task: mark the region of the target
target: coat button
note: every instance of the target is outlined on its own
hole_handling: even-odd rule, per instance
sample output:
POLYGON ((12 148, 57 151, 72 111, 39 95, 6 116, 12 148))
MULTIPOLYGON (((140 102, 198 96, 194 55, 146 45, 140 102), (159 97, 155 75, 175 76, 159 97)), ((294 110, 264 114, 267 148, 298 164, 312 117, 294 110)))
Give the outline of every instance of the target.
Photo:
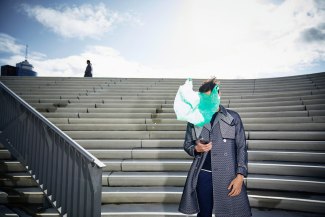
POLYGON ((227 151, 225 154, 224 152, 224 156, 227 156, 228 155, 227 151))
POLYGON ((226 139, 223 139, 223 142, 226 142, 226 139))

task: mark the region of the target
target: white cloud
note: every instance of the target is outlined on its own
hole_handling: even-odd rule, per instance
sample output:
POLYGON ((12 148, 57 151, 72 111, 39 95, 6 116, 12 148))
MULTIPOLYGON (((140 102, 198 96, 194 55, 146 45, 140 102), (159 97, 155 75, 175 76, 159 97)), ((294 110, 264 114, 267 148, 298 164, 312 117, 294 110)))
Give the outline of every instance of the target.
POLYGON ((24 51, 24 46, 19 44, 17 44, 16 39, 6 34, 0 33, 0 52, 13 54, 17 54, 22 53, 23 49, 24 51))
POLYGON ((324 30, 319 31, 319 27, 323 26, 325 18, 325 12, 316 1, 308 0, 289 0, 274 4, 270 1, 262 0, 249 0, 241 1, 229 0, 221 1, 209 0, 203 1, 189 0, 184 3, 175 27, 173 42, 170 55, 171 61, 175 60, 174 65, 181 64, 189 69, 195 69, 204 73, 208 72, 229 78, 252 78, 293 75, 299 70, 309 67, 318 61, 324 61, 325 47, 325 40, 317 40, 314 44, 304 40, 304 32, 311 28, 318 28, 318 31, 312 30, 306 33, 314 33, 313 38, 324 39, 324 30))
MULTIPOLYGON (((120 53, 112 48, 103 46, 88 46, 86 50, 79 55, 74 55, 58 59, 52 59, 40 61, 35 59, 32 63, 33 63, 40 76, 76 76, 83 77, 86 66, 86 60, 89 59, 93 66, 93 77, 141 77, 145 78, 156 77, 173 77, 177 74, 182 76, 181 72, 174 69, 165 69, 152 67, 133 61, 125 59, 120 53)), ((187 77, 184 72, 184 77, 187 77)))
POLYGON ((111 10, 103 4, 99 4, 95 6, 89 4, 85 4, 80 6, 74 6, 70 7, 66 6, 59 8, 47 8, 39 5, 33 6, 25 4, 21 6, 25 12, 26 11, 29 16, 35 19, 44 26, 57 34, 67 38, 86 38, 84 37, 98 38, 102 37, 105 33, 111 30, 116 24, 124 22, 129 22, 134 23, 141 24, 140 20, 132 14, 128 13, 121 13, 111 10))
MULTIPOLYGON (((79 55, 71 55, 66 57, 49 59, 45 57, 47 55, 37 52, 32 52, 29 56, 28 61, 34 66, 34 70, 38 72, 38 76, 53 76, 76 77, 83 77, 86 66, 86 60, 90 59, 93 65, 93 73, 94 77, 164 77, 169 75, 171 78, 176 73, 172 70, 164 70, 160 68, 154 68, 138 63, 138 62, 126 60, 120 53, 112 48, 103 46, 89 46, 79 55)), ((0 59, 0 64, 6 64, 13 65, 24 60, 23 52, 13 50, 10 54, 8 58, 4 58, 0 59)), ((5 39, 3 44, 8 44, 12 42, 12 47, 18 47, 23 48, 23 45, 18 44, 15 39, 8 35, 3 34, 5 39)))
MULTIPOLYGON (((0 59, 0 63, 7 64, 15 65, 15 64, 24 60, 25 58, 26 45, 25 45, 18 43, 16 39, 8 34, 0 33, 0 54, 7 54, 5 55, 10 57, 4 59, 0 59)), ((42 53, 33 51, 28 53, 28 57, 32 58, 34 60, 44 60, 46 57, 46 55, 42 53)))

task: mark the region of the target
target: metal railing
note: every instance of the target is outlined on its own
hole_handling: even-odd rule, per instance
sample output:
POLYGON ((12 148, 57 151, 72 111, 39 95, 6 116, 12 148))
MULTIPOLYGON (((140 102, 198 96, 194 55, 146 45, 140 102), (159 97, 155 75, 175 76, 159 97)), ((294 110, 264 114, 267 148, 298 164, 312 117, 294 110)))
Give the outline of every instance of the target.
POLYGON ((12 155, 25 166, 27 170, 36 181, 52 205, 57 209, 61 216, 76 217, 98 217, 101 215, 102 175, 102 169, 105 165, 64 133, 2 83, 0 81, 0 140, 9 150, 12 155))

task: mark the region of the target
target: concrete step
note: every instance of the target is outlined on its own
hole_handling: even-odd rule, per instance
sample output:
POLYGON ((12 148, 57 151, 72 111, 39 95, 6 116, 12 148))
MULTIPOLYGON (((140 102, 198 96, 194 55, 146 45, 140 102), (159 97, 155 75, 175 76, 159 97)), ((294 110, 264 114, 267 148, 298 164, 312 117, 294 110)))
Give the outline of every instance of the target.
MULTIPOLYGON (((117 203, 119 204, 126 203, 178 203, 180 199, 182 191, 182 187, 103 187, 102 203, 117 203)), ((271 191, 247 190, 250 203, 252 207, 261 207, 260 203, 263 201, 264 202, 262 206, 269 207, 269 208, 274 207, 275 201, 277 205, 276 208, 284 208, 288 209, 290 207, 299 205, 299 208, 294 208, 294 210, 301 211, 309 211, 321 213, 325 213, 325 196, 320 194, 309 194, 307 195, 303 193, 293 192, 287 192, 271 191)))
POLYGON ((249 190, 248 193, 250 204, 253 207, 260 207, 262 206, 266 208, 272 208, 292 210, 299 211, 311 212, 320 213, 325 213, 324 199, 324 195, 318 194, 309 194, 293 192, 283 192, 269 191, 253 190, 249 190), (259 204, 263 203, 263 205, 259 204))
POLYGON ((88 149, 88 151, 98 158, 101 159, 155 159, 189 159, 193 158, 186 154, 183 149, 150 149, 138 148, 134 148, 132 149, 116 149, 106 150, 98 149, 96 150, 92 149, 88 149))
POLYGON ((43 116, 44 116, 47 118, 133 118, 131 117, 138 118, 152 118, 152 114, 150 113, 68 113, 46 113, 42 112, 43 116))
MULTIPOLYGON (((244 183, 245 183, 248 189, 259 189, 291 191, 305 192, 320 193, 325 193, 325 189, 324 187, 325 183, 324 179, 310 177, 300 176, 283 176, 275 175, 253 174, 249 174, 247 178, 244 179, 244 183)), ((187 172, 114 172, 112 173, 104 173, 103 176, 106 181, 107 178, 107 185, 112 187, 125 186, 184 186, 187 174, 187 172)))
POLYGON ((313 116, 312 118, 314 123, 315 122, 321 123, 325 121, 325 116, 313 116))
POLYGON ((325 104, 324 96, 323 94, 321 98, 306 99, 302 100, 303 104, 306 105, 322 104, 325 104))
POLYGON ((89 91, 93 92, 95 90, 91 89, 82 89, 78 90, 74 89, 66 90, 58 90, 55 88, 56 89, 52 88, 52 90, 51 90, 43 88, 40 88, 32 90, 26 91, 22 89, 16 88, 13 89, 15 92, 16 93, 22 96, 44 96, 42 95, 49 96, 53 96, 60 95, 58 96, 65 95, 76 95, 80 96, 82 95, 86 95, 90 92, 89 91))
MULTIPOLYGON (((85 130, 92 131, 172 131, 170 130, 177 131, 181 131, 185 133, 186 126, 183 122, 178 124, 57 124, 57 127, 64 131, 87 131, 85 130)), ((291 123, 271 123, 249 124, 245 123, 244 127, 246 131, 325 131, 325 123, 295 123, 294 125, 291 123)))
MULTIPOLYGON (((103 204, 102 207, 102 211, 101 216, 104 217, 118 217, 145 217, 143 216, 150 217, 154 216, 157 217, 170 217, 187 216, 178 212, 178 204, 150 203, 137 204, 129 203, 125 203, 123 204, 103 204)), ((187 215, 190 216, 197 216, 195 215, 187 215)))
POLYGON ((279 190, 283 191, 302 192, 307 192, 323 194, 325 193, 325 180, 322 178, 318 178, 301 176, 281 176, 273 175, 253 174, 248 175, 246 185, 249 190, 255 189, 266 190, 279 190))
MULTIPOLYGON (((297 99, 295 100, 290 99, 290 102, 289 100, 287 101, 281 100, 274 102, 270 102, 266 101, 266 102, 261 101, 247 102, 240 101, 236 102, 232 102, 232 100, 229 100, 229 102, 225 99, 224 98, 221 102, 222 105, 227 108, 230 107, 230 108, 247 107, 264 107, 269 106, 267 107, 280 106, 292 106, 303 105, 303 104, 302 100, 297 99)), ((173 103, 167 104, 161 104, 162 108, 173 108, 173 103)), ((314 101, 310 102, 311 103, 314 101)))
POLYGON ((280 175, 299 176, 316 177, 320 178, 324 178, 325 176, 325 164, 313 163, 290 162, 284 162, 280 161, 276 162, 260 161, 251 161, 249 162, 248 163, 248 168, 249 174, 253 174, 276 175, 280 175))
MULTIPOLYGON (((135 104, 145 106, 154 104, 163 105, 173 105, 174 99, 160 99, 161 100, 153 99, 149 100, 127 99, 106 99, 94 98, 88 97, 90 98, 82 99, 75 98, 69 99, 61 99, 45 98, 41 98, 37 100, 33 99, 27 99, 32 101, 30 102, 39 103, 51 103, 62 104, 69 103, 69 105, 76 105, 74 107, 80 104, 80 105, 87 104, 91 104, 90 108, 95 104, 100 106, 104 106, 112 104, 135 104)), ((222 95, 221 102, 225 104, 234 103, 254 103, 258 104, 262 102, 270 103, 270 101, 277 102, 298 102, 306 100, 322 100, 325 94, 319 94, 309 95, 311 94, 305 95, 304 94, 299 96, 283 96, 273 97, 267 96, 264 98, 259 97, 255 99, 256 98, 243 98, 240 96, 226 96, 222 95)))
POLYGON ((149 203, 147 202, 154 203, 178 203, 180 199, 182 187, 173 187, 169 186, 163 187, 150 187, 102 187, 102 203, 106 204, 109 203, 149 203), (138 196, 141 195, 141 197, 138 196))
POLYGON ((284 101, 260 102, 262 101, 256 102, 247 102, 249 103, 241 102, 231 102, 229 105, 229 107, 234 109, 239 108, 246 108, 263 107, 267 107, 284 106, 298 106, 303 104, 302 101, 298 100, 296 101, 284 101))
MULTIPOLYGON (((262 112, 287 111, 302 111, 306 110, 306 106, 304 105, 292 105, 290 106, 277 106, 259 107, 233 107, 229 108, 229 109, 237 111, 238 113, 241 112, 262 112)), ((172 108, 163 108, 156 110, 160 113, 174 113, 174 109, 172 108)))
POLYGON ((290 150, 311 151, 320 151, 324 152, 325 150, 325 142, 321 141, 291 141, 285 140, 287 141, 275 140, 247 140, 249 150, 290 150))
MULTIPOLYGON (((178 212, 178 204, 172 204, 150 203, 146 203, 144 204, 106 204, 102 205, 102 217, 110 217, 114 216, 119 217, 147 217, 151 216, 160 217, 174 217, 193 216, 197 215, 185 215, 178 212)), ((273 216, 290 217, 322 217, 323 215, 318 213, 301 211, 303 212, 295 211, 288 209, 291 206, 286 206, 284 207, 285 203, 283 201, 281 207, 283 207, 287 209, 276 209, 269 207, 262 208, 261 206, 256 208, 252 207, 252 216, 257 217, 269 217, 273 216)), ((285 202, 289 204, 289 200, 285 202)), ((271 202, 277 202, 276 200, 271 202)))
POLYGON ((5 204, 8 203, 8 194, 0 189, 0 202, 1 204, 5 204))
MULTIPOLYGON (((173 160, 169 159, 159 159, 155 160, 151 159, 133 159, 107 160, 103 159, 102 162, 107 165, 104 169, 106 171, 117 171, 136 172, 134 171, 150 172, 157 171, 155 172, 170 171, 188 171, 191 164, 192 160, 188 159, 189 160, 183 159, 182 160, 176 159, 173 160)), ((276 162, 260 161, 248 161, 248 170, 250 174, 259 174, 282 175, 300 176, 321 177, 325 177, 325 164, 313 163, 290 162, 280 161, 276 162)))
POLYGON ((315 104, 311 105, 306 105, 306 109, 309 110, 325 110, 325 104, 315 104))
MULTIPOLYGON (((242 119, 243 118, 255 118, 274 117, 306 117, 310 115, 310 116, 314 116, 320 113, 315 113, 311 114, 311 111, 302 111, 304 110, 298 111, 288 111, 274 112, 274 110, 270 112, 238 112, 242 119)), ((153 114, 152 113, 151 118, 158 119, 166 119, 164 118, 172 119, 176 119, 176 115, 171 113, 156 113, 158 114, 153 114)), ((325 116, 325 114, 321 113, 320 114, 322 114, 319 116, 325 116)), ((104 117, 106 116, 101 116, 104 117)))
POLYGON ((305 102, 305 100, 311 101, 314 100, 323 100, 325 95, 325 94, 319 93, 321 94, 308 95, 304 95, 300 97, 303 102, 305 102))
MULTIPOLYGON (((19 216, 18 214, 14 212, 10 209, 7 207, 3 205, 0 205, 0 213, 2 217, 5 216, 19 217, 19 216)), ((1 191, 0 193, 0 199, 1 197, 1 191)))
POLYGON ((249 133, 249 137, 246 137, 247 139, 252 140, 286 140, 305 141, 324 141, 325 139, 325 132, 321 131, 309 132, 293 131, 289 132, 277 131, 279 132, 272 131, 266 132, 250 131, 249 133))
MULTIPOLYGON (((141 148, 139 147, 146 148, 183 148, 183 144, 184 140, 180 139, 168 140, 141 140, 137 139, 131 140, 113 140, 76 140, 77 143, 88 149, 113 149, 115 148, 120 149, 141 148)), ((312 151, 325 151, 325 143, 322 141, 301 141, 279 140, 247 140, 249 150, 289 150, 312 151)))
MULTIPOLYGON (((62 130, 65 131, 87 131, 85 130, 92 131, 147 131, 148 125, 144 124, 57 124, 56 126, 62 130)), ((183 124, 182 126, 178 128, 184 128, 183 124)), ((322 123, 318 123, 316 124, 320 124, 322 123)))
POLYGON ((24 210, 32 216, 43 217, 60 217, 59 213, 58 212, 55 208, 49 208, 44 211, 39 211, 39 207, 36 207, 24 206, 24 210))
POLYGON ((309 110, 308 112, 310 116, 325 116, 325 110, 323 109, 321 110, 309 110))
MULTIPOLYGON (((316 85, 311 83, 307 83, 295 84, 296 83, 286 85, 284 88, 278 85, 256 85, 254 88, 254 85, 226 84, 228 83, 222 85, 222 90, 225 92, 238 92, 243 93, 248 92, 253 93, 257 93, 261 92, 266 93, 282 92, 289 91, 300 91, 301 89, 305 89, 312 90, 317 89, 316 85)), ((178 88, 182 83, 177 84, 163 85, 153 85, 149 88, 142 88, 138 86, 129 86, 129 89, 125 87, 125 83, 122 83, 113 87, 108 86, 108 87, 95 88, 96 92, 103 92, 107 95, 115 95, 120 93, 125 94, 127 93, 130 94, 138 93, 139 94, 148 92, 153 93, 162 93, 162 92, 167 94, 177 92, 178 88), (118 86, 121 89, 117 89, 118 86)), ((194 84, 193 87, 194 89, 198 89, 199 85, 194 84)), ((31 91, 37 92, 37 89, 31 91)), ((68 92, 68 89, 64 90, 68 92)), ((143 84, 148 84, 147 82, 143 84)), ((92 88, 87 88, 90 89, 92 88)))
POLYGON ((22 172, 18 172, 20 173, 11 173, 1 174, 0 177, 0 182, 2 187, 36 187, 38 186, 34 179, 32 178, 30 174, 22 172))
POLYGON ((139 102, 141 101, 134 103, 128 103, 123 101, 119 102, 119 103, 115 101, 116 102, 102 103, 89 104, 81 103, 71 103, 70 102, 69 107, 76 107, 96 108, 103 108, 101 109, 108 108, 161 108, 161 105, 165 102, 157 103, 151 103, 149 102, 145 103, 139 102))
MULTIPOLYGON (((314 117, 255 117, 245 117, 241 118, 243 123, 245 124, 272 123, 310 123, 316 121, 312 118, 314 117)), ((146 123, 151 124, 177 124, 183 123, 186 124, 186 122, 181 121, 173 119, 146 119, 146 123)))
MULTIPOLYGON (((118 93, 113 95, 98 95, 98 94, 91 96, 84 95, 78 94, 72 94, 70 93, 58 95, 37 95, 33 94, 29 95, 22 95, 24 99, 69 99, 88 100, 90 97, 94 100, 136 100, 158 100, 156 99, 163 100, 174 100, 176 90, 172 92, 175 93, 170 95, 166 94, 153 96, 155 94, 135 95, 137 94, 132 95, 128 94, 123 96, 123 95, 118 93)), ((325 94, 325 89, 313 89, 315 90, 301 91, 290 91, 282 92, 284 91, 270 93, 264 92, 254 93, 250 91, 246 91, 241 93, 240 97, 238 97, 238 90, 230 91, 222 91, 222 95, 224 99, 231 98, 242 98, 246 99, 257 98, 275 98, 279 97, 298 96, 296 97, 317 94, 325 94)), ((165 90, 160 90, 163 92, 165 90)))
POLYGON ((245 130, 250 131, 324 131, 325 129, 325 124, 323 123, 293 123, 295 124, 289 123, 263 123, 257 124, 245 123, 244 126, 245 130))
MULTIPOLYGON (((271 103, 269 98, 261 99, 251 99, 247 100, 237 99, 224 99, 224 97, 221 101, 221 104, 226 107, 234 108, 245 107, 262 107, 271 106, 269 107, 278 106, 288 106, 301 105, 305 105, 324 104, 325 102, 323 98, 324 96, 322 93, 322 95, 315 97, 311 99, 302 100, 301 97, 293 98, 275 98, 271 99, 271 103)), ((173 108, 173 103, 167 103, 165 104, 161 104, 162 108, 173 108)))
MULTIPOLYGON (((256 139, 261 140, 267 139, 274 140, 293 140, 297 141, 302 140, 306 141, 307 140, 313 141, 318 140, 316 141, 321 141, 325 139, 325 132, 321 131, 313 131, 309 132, 297 131, 251 131, 247 132, 246 130, 246 137, 247 139, 256 140, 256 139)), ((184 133, 179 131, 147 131, 150 132, 149 138, 152 139, 183 139, 184 137, 184 133)))
MULTIPOLYGON (((52 123, 57 124, 186 124, 186 121, 181 121, 174 119, 167 119, 135 118, 134 119, 128 118, 108 118, 104 119, 100 118, 48 118, 52 123)), ((324 122, 325 117, 320 116, 310 117, 279 117, 271 118, 273 117, 257 118, 241 118, 244 124, 249 124, 273 123, 312 123, 318 121, 317 123, 324 122)))
POLYGON ((0 171, 5 173, 6 172, 26 172, 26 169, 20 162, 12 160, 1 160, 0 163, 0 171))
MULTIPOLYGON (((133 119, 129 118, 110 118, 106 119, 96 118, 48 118, 52 123, 57 124, 144 124, 146 123, 146 119, 144 118, 137 118, 133 119)), ((310 117, 311 122, 312 121, 312 117, 310 117)), ((306 119, 306 122, 310 121, 309 120, 306 119)))
POLYGON ((145 172, 154 171, 187 171, 189 168, 192 161, 189 159, 155 159, 157 160, 149 159, 122 159, 118 160, 118 159, 114 160, 102 159, 101 161, 107 166, 102 170, 107 171, 141 171, 145 172))
POLYGON ((10 152, 6 149, 0 149, 0 159, 3 160, 10 160, 12 158, 10 152))
POLYGON ((23 206, 19 204, 12 205, 14 204, 8 204, 4 205, 0 205, 0 215, 4 217, 8 216, 15 217, 30 217, 35 216, 25 211, 25 207, 21 207, 23 206))
POLYGON ((9 192, 1 193, 0 194, 0 201, 3 201, 3 203, 22 204, 27 204, 25 203, 32 204, 42 204, 43 202, 44 196, 42 191, 37 187, 24 187, 20 188, 7 189, 8 191, 9 192))
MULTIPOLYGON (((185 135, 183 131, 65 131, 65 133, 75 140, 88 139, 155 139, 183 139, 185 135)), ((309 133, 305 132, 301 132, 307 135, 309 133)), ((245 133, 248 135, 248 132, 245 133)))
POLYGON ((107 180, 107 185, 112 186, 110 187, 125 186, 184 186, 185 181, 187 173, 187 172, 183 171, 185 172, 122 172, 104 173, 103 175, 107 180))
POLYGON ((125 149, 140 148, 142 145, 142 141, 146 141, 145 140, 133 139, 132 140, 126 139, 122 139, 114 140, 116 139, 112 139, 110 140, 76 140, 76 142, 82 146, 87 149, 125 149))
MULTIPOLYGON (((173 104, 174 98, 176 94, 169 95, 169 96, 165 94, 160 96, 153 96, 153 94, 149 94, 146 96, 123 96, 119 95, 111 96, 102 96, 98 95, 94 96, 90 96, 77 94, 61 95, 20 95, 24 100, 38 103, 39 102, 43 103, 64 102, 75 103, 73 104, 80 103, 105 104, 107 105, 111 103, 116 104, 123 103, 141 103, 143 100, 144 105, 149 104, 157 103, 162 104, 173 104)), ((262 102, 270 103, 270 101, 282 103, 288 101, 297 102, 301 102, 302 96, 306 99, 311 96, 311 92, 306 94, 300 92, 295 95, 292 94, 288 95, 253 95, 240 96, 239 98, 237 94, 227 95, 223 94, 221 99, 221 103, 225 105, 231 103, 254 103, 258 104, 262 102)), ((322 95, 325 95, 321 92, 315 92, 312 98, 322 99, 322 95)))
POLYGON ((59 113, 75 112, 82 113, 134 113, 156 113, 157 108, 134 108, 122 107, 122 106, 119 108, 67 108, 69 107, 63 108, 57 108, 56 112, 59 113))
MULTIPOLYGON (((88 149, 88 151, 98 158, 101 159, 190 159, 191 157, 184 152, 183 148, 179 147, 170 149, 166 148, 141 148, 141 140, 136 145, 133 141, 127 142, 122 150, 119 146, 120 142, 114 144, 118 147, 114 148, 110 147, 110 149, 92 149, 88 149)), ((248 149, 248 159, 252 161, 281 161, 300 162, 304 162, 325 163, 325 152, 313 152, 309 150, 301 151, 303 150, 270 150, 266 149, 260 150, 254 150, 248 149)), ((99 145, 103 145, 103 141, 97 140, 99 143, 99 145)), ((2 152, 6 151, 10 156, 10 153, 6 150, 2 150, 2 152)), ((322 148, 324 149, 324 144, 322 148)))
MULTIPOLYGON (((104 119, 111 118, 136 118, 159 119, 176 119, 176 115, 173 113, 116 113, 75 113, 71 112, 65 113, 52 113, 42 112, 43 116, 47 118, 100 118, 104 119)), ((311 110, 309 111, 285 111, 276 113, 272 112, 239 112, 241 118, 250 118, 281 117, 296 117, 319 116, 325 116, 325 110, 311 110)))
POLYGON ((81 139, 149 139, 150 132, 148 131, 92 131, 94 132, 88 131, 65 131, 65 133, 71 137, 71 138, 76 140, 81 139))
MULTIPOLYGON (((98 149, 96 150, 92 149, 88 149, 88 151, 98 158, 101 159, 191 159, 191 157, 185 153, 183 149, 153 149, 135 148, 133 149, 116 149, 106 150, 98 149)), ((277 161, 300 162, 321 163, 325 163, 325 152, 314 152, 304 151, 306 152, 298 151, 290 151, 268 150, 248 150, 248 159, 251 161, 277 161)), ((225 155, 228 153, 220 153, 225 155)))
POLYGON ((306 152, 298 151, 282 151, 274 150, 276 151, 270 150, 248 150, 248 159, 251 161, 281 161, 296 162, 300 162, 321 163, 325 163, 325 152, 312 152, 304 151, 306 152))
MULTIPOLYGON (((115 100, 109 103, 64 103, 59 101, 58 103, 50 102, 52 103, 41 103, 38 101, 31 101, 31 105, 37 109, 43 109, 43 110, 47 109, 60 108, 57 110, 53 110, 59 112, 66 112, 67 110, 77 112, 86 112, 88 107, 90 110, 88 111, 97 111, 101 112, 106 110, 103 109, 123 108, 123 109, 127 108, 144 109, 142 110, 151 109, 156 109, 160 108, 167 109, 173 109, 173 104, 166 104, 163 102, 158 104, 150 103, 143 104, 143 102, 139 101, 136 103, 128 103, 121 100, 118 104, 115 100)), ((259 101, 257 102, 237 102, 229 104, 229 100, 221 99, 221 104, 227 108, 229 107, 234 109, 243 107, 247 108, 264 107, 269 106, 267 107, 280 106, 291 106, 306 105, 307 110, 313 110, 322 109, 325 103, 323 99, 304 100, 304 101, 299 100, 291 101, 264 102, 259 101)))
MULTIPOLYGON (((141 100, 133 98, 131 99, 125 99, 117 100, 107 99, 103 99, 102 102, 103 105, 118 104, 125 104, 123 103, 130 104, 140 104, 146 106, 147 104, 151 105, 152 104, 165 104, 166 102, 166 100, 164 99, 157 99, 145 100, 141 100)), ((89 100, 90 99, 85 99, 85 101, 89 100)), ((80 100, 80 102, 83 102, 83 100, 80 100)))

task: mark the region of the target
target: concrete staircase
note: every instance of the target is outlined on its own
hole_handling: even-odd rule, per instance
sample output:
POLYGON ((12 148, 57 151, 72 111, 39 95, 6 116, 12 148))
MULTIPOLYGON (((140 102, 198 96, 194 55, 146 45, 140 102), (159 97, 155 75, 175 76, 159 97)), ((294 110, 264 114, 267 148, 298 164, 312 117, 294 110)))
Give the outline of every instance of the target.
MULTIPOLYGON (((102 180, 103 189, 102 198, 102 216, 174 216, 181 215, 177 210, 187 172, 191 163, 191 159, 182 149, 186 123, 177 121, 173 109, 173 101, 179 85, 183 84, 185 79, 86 78, 0 77, 0 80, 66 133, 107 165, 104 169, 102 180)), ((236 111, 241 115, 248 140, 249 174, 245 182, 247 186, 251 207, 283 209, 325 214, 325 72, 305 75, 278 78, 235 80, 221 80, 221 105, 236 111)), ((0 178, 1 189, 0 196, 0 209, 15 213, 17 209, 28 214, 35 212, 45 216, 44 212, 37 211, 37 206, 42 203, 43 195, 33 180, 4 147, 0 147, 0 168, 3 172, 0 178)), ((194 87, 196 91, 203 80, 194 79, 194 87)), ((47 214, 54 216, 58 215, 54 210, 46 210, 47 214)))

